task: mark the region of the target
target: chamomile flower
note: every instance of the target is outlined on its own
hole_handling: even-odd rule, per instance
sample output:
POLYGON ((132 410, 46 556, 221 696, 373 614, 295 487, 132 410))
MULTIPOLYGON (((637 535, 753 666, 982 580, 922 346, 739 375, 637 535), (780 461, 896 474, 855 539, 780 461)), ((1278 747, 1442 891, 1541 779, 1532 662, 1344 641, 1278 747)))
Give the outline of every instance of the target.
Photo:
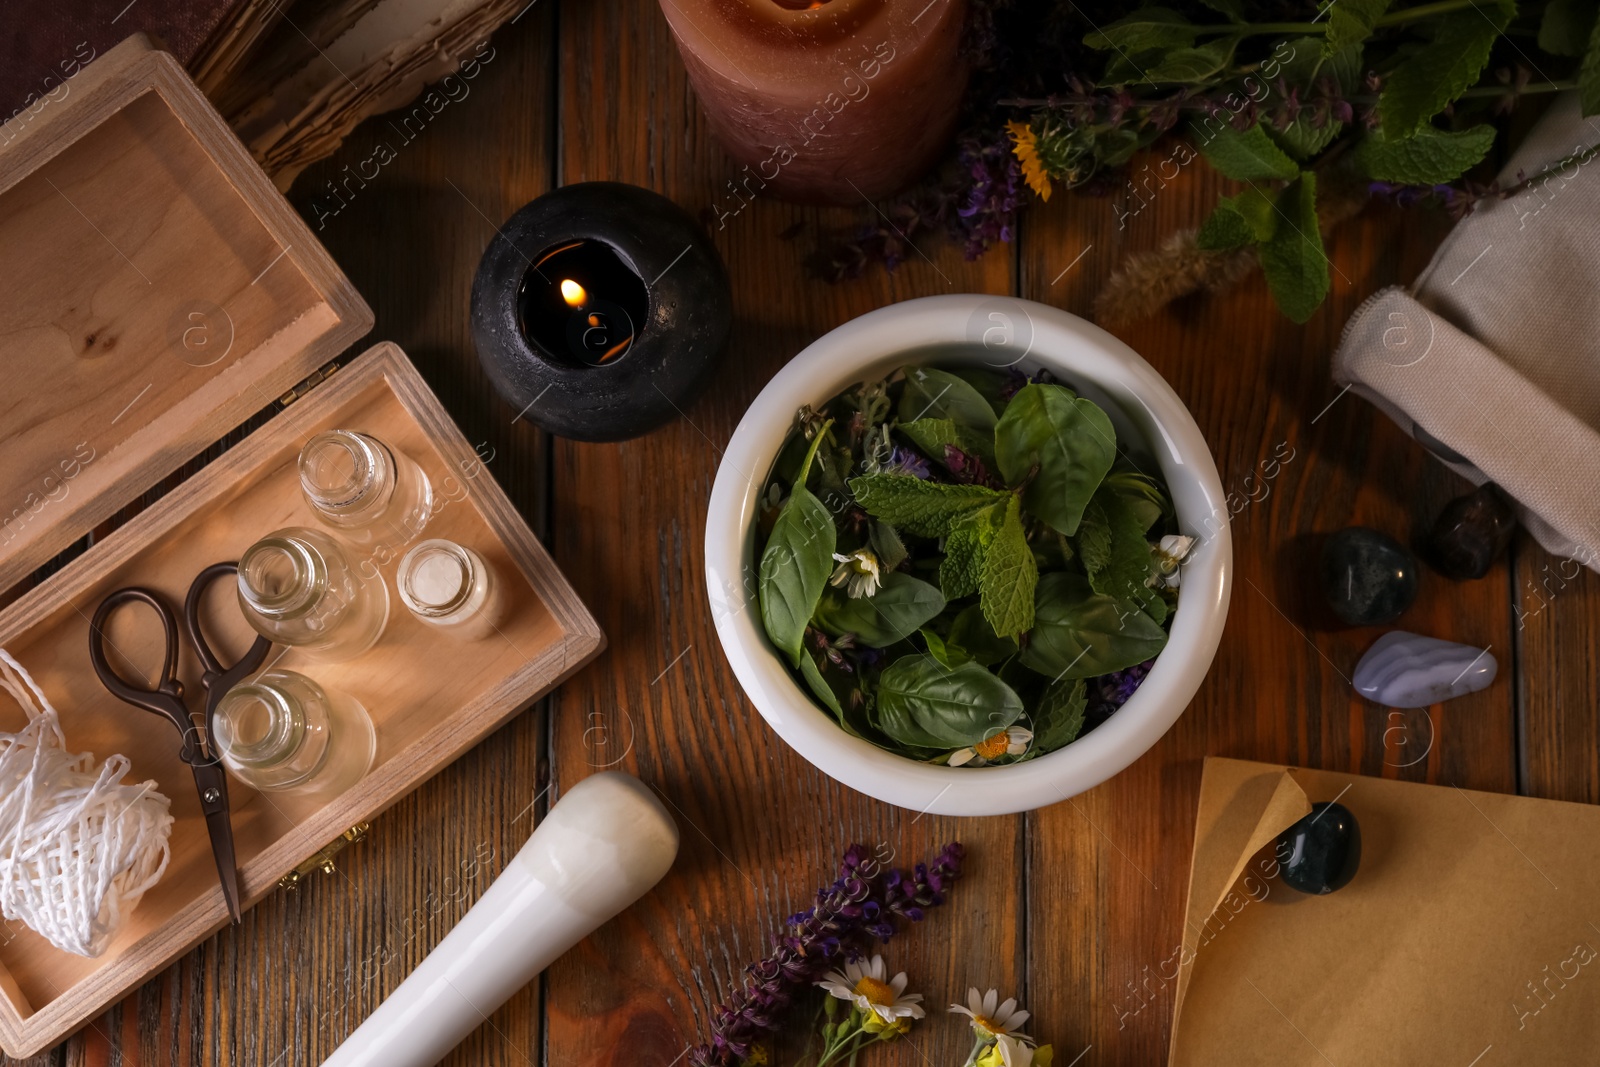
POLYGON ((975 1067, 1050 1067, 1053 1060, 1053 1048, 1049 1044, 1035 1048, 1011 1037, 1000 1035, 974 1061, 975 1067))
POLYGON ((1154 551, 1156 573, 1148 583, 1152 586, 1157 586, 1158 582, 1170 588, 1180 587, 1180 566, 1192 552, 1197 538, 1183 535, 1165 535, 1154 551))
POLYGON ((900 1020, 924 1018, 925 1013, 920 1004, 922 995, 904 993, 908 982, 906 974, 901 972, 888 979, 882 955, 874 955, 870 960, 847 962, 842 970, 829 971, 817 984, 834 997, 851 1002, 863 1015, 873 1015, 885 1025, 879 1029, 891 1027, 898 1029, 900 1020))
POLYGON ((1019 1008, 1015 998, 1008 998, 1003 1003, 999 1002, 998 991, 992 988, 982 995, 976 987, 970 987, 966 1005, 951 1004, 948 1011, 969 1016, 970 1024, 976 1037, 984 1040, 1001 1037, 1014 1038, 1025 1043, 1031 1043, 1031 1039, 1020 1032, 1020 1028, 1030 1017, 1030 1013, 1019 1008))
POLYGON ((839 563, 831 578, 831 584, 836 587, 845 587, 849 598, 869 597, 877 591, 881 583, 880 565, 876 555, 870 548, 862 547, 846 555, 833 554, 833 559, 839 563))
MULTIPOLYGON (((980 767, 992 760, 1004 755, 1019 756, 1026 751, 1033 738, 1033 732, 1020 726, 1013 726, 997 732, 986 739, 974 745, 959 749, 949 755, 948 765, 954 767, 967 765, 980 767)), ((973 989, 971 994, 976 995, 977 990, 973 989)))

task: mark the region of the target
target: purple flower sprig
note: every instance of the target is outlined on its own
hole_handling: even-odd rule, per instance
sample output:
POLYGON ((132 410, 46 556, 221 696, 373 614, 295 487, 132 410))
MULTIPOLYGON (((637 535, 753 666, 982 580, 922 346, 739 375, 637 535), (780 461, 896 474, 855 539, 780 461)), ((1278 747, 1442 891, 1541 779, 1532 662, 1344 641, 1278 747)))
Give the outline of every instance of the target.
POLYGON ((732 1067, 749 1055, 755 1042, 777 1031, 796 995, 819 979, 836 958, 859 959, 874 941, 888 941, 895 932, 895 917, 918 923, 929 908, 941 904, 949 887, 959 876, 965 849, 958 843, 949 843, 930 864, 917 864, 911 873, 884 865, 865 845, 853 844, 845 851, 835 882, 817 891, 815 905, 789 918, 772 954, 746 967, 742 986, 714 1012, 711 1042, 694 1049, 689 1062, 697 1067, 732 1067))

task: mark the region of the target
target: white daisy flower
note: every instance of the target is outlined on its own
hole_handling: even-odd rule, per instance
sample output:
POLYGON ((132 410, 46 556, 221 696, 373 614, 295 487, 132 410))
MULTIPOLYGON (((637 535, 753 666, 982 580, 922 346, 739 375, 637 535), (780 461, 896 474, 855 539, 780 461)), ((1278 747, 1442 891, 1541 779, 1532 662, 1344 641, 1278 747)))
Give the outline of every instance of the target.
POLYGON ((995 1046, 1000 1053, 1004 1067, 1032 1067, 1035 1050, 1021 1039, 1021 1035, 1012 1036, 996 1035, 995 1046))
POLYGON ((833 554, 833 559, 839 563, 831 578, 831 584, 836 587, 845 587, 849 598, 869 597, 877 591, 881 583, 879 560, 870 548, 863 547, 847 555, 833 554))
POLYGON ((1026 751, 1033 738, 1033 732, 1017 725, 997 732, 980 743, 954 751, 949 757, 948 766, 955 767, 967 765, 979 767, 1002 755, 1021 755, 1026 751))
MULTIPOLYGON (((1030 1013, 1019 1008, 1015 998, 1009 998, 1000 1004, 997 990, 991 989, 982 995, 975 986, 969 989, 967 1005, 951 1004, 949 1012, 969 1015, 971 1027, 979 1040, 997 1039, 1008 1067, 1014 1062, 1006 1052, 1005 1045, 1021 1043, 1024 1047, 1032 1043, 1032 1039, 1020 1032, 1020 1028, 1030 1017, 1030 1013)), ((1020 1062, 1025 1064, 1031 1061, 1031 1057, 1020 1062)))
POLYGON ((886 1024, 893 1024, 901 1018, 921 1019, 926 1014, 920 1004, 922 995, 904 993, 909 980, 904 972, 897 973, 892 979, 886 977, 886 967, 881 955, 875 955, 868 961, 846 962, 843 970, 834 970, 827 973, 822 980, 815 983, 836 998, 852 1002, 863 1014, 874 1014, 886 1024))
POLYGON ((1154 552, 1156 573, 1148 583, 1153 587, 1160 583, 1172 588, 1180 587, 1180 566, 1189 556, 1197 542, 1196 538, 1184 535, 1166 535, 1160 541, 1154 552))

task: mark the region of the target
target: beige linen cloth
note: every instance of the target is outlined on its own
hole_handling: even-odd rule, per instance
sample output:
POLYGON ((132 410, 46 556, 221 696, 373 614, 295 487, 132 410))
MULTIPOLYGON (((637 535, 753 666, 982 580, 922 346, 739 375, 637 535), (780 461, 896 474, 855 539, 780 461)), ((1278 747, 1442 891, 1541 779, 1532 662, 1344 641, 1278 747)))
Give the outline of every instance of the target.
POLYGON ((1504 200, 1484 201, 1454 229, 1410 290, 1391 286, 1363 303, 1348 324, 1332 365, 1334 378, 1369 399, 1449 466, 1479 485, 1492 480, 1514 499, 1521 522, 1545 548, 1600 571, 1600 160, 1576 164, 1569 157, 1600 142, 1600 117, 1584 119, 1574 93, 1558 97, 1499 176, 1502 188, 1532 177, 1527 188, 1504 200))

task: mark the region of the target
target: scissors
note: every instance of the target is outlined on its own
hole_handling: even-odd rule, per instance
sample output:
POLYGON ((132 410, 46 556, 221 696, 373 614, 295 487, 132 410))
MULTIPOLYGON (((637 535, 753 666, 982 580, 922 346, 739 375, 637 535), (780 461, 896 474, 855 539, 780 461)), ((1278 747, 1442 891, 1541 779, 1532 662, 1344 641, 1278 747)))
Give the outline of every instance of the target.
POLYGON ((184 688, 177 676, 180 642, 176 617, 165 601, 152 590, 132 586, 110 593, 100 604, 90 624, 89 643, 90 660, 106 689, 123 701, 166 718, 182 735, 181 760, 191 766, 225 898, 233 924, 242 920, 226 774, 211 740, 214 714, 224 694, 263 664, 273 644, 261 635, 235 664, 225 668, 203 636, 198 615, 203 595, 210 583, 224 574, 237 574, 237 562, 215 563, 201 571, 190 586, 183 607, 184 628, 204 667, 200 682, 206 691, 204 733, 198 734, 184 697, 184 688), (152 688, 130 684, 117 674, 106 658, 104 625, 114 610, 134 600, 151 606, 161 619, 165 633, 165 660, 159 682, 152 688))

